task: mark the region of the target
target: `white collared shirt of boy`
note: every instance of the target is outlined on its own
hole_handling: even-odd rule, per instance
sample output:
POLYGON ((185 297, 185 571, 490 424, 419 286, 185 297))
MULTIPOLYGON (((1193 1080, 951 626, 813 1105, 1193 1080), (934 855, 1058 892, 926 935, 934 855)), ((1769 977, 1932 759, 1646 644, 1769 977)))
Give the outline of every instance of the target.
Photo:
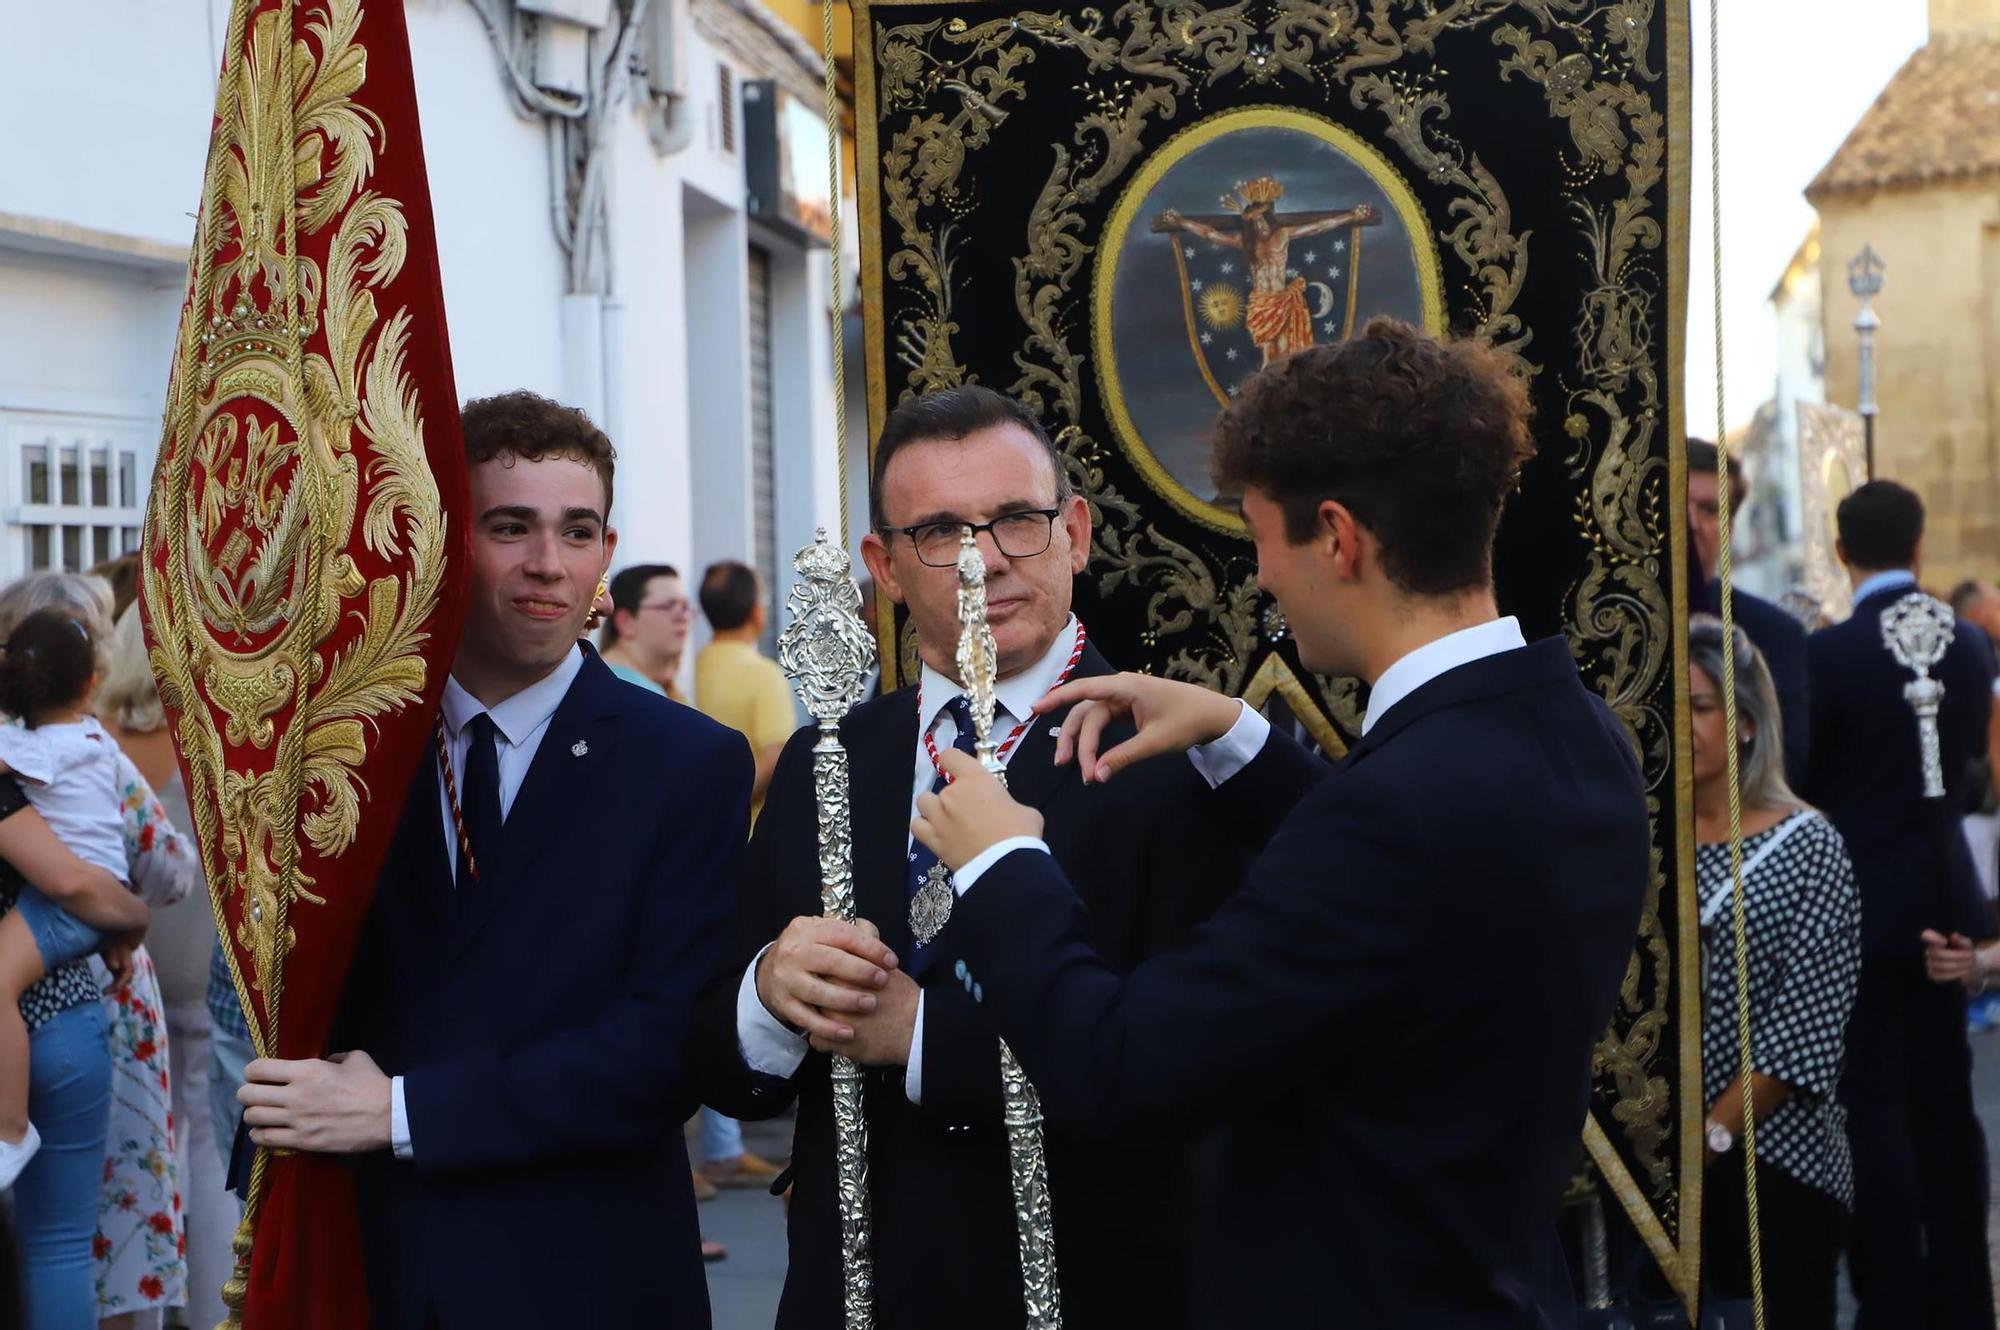
MULTIPOLYGON (((1504 617, 1441 637, 1399 658, 1376 682, 1361 726, 1364 737, 1396 705, 1418 689, 1457 667, 1526 646, 1517 619, 1504 617)), ((1269 732, 1268 722, 1242 702, 1236 724, 1222 738, 1189 750, 1189 758, 1212 788, 1220 785, 1247 766, 1261 751, 1269 732)), ((952 878, 957 895, 964 896, 989 868, 1017 849, 1048 851, 1047 845, 1036 837, 1011 837, 995 843, 967 862, 952 878)))

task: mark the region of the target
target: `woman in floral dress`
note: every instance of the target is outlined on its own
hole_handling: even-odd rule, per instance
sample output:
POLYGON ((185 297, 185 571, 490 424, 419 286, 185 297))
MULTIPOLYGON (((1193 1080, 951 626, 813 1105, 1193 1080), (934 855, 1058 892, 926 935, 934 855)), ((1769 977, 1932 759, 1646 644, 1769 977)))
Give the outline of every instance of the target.
MULTIPOLYGON (((225 1186, 226 1164, 214 1132, 211 1102, 222 1090, 211 1084, 211 1065, 216 1053, 216 1027, 207 1002, 211 960, 217 950, 217 932, 202 881, 197 877, 180 907, 154 914, 145 939, 164 1003, 181 1210, 185 1240, 187 1292, 184 1321, 200 1330, 219 1325, 228 1315, 220 1293, 235 1266, 232 1242, 241 1210, 225 1186)), ((156 794, 172 827, 192 828, 190 810, 167 719, 158 695, 136 603, 122 610, 115 629, 110 661, 94 703, 99 719, 156 794)))
MULTIPOLYGON (((99 1304, 104 1330, 135 1330, 150 1323, 131 1313, 186 1303, 186 1237, 171 1105, 166 1013, 152 959, 142 947, 135 952, 132 982, 105 997, 112 1065, 112 1106, 97 1233, 94 1240, 99 1304)), ((190 842, 172 827, 158 799, 128 758, 121 758, 126 847, 136 889, 154 910, 181 902, 193 880, 197 861, 190 842)))

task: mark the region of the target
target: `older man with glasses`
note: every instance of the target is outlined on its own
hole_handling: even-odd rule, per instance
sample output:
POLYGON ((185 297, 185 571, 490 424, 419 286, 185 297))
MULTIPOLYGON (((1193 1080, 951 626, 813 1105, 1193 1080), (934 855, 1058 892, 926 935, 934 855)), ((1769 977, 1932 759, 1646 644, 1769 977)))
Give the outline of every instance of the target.
MULTIPOLYGON (((777 1323, 781 1330, 842 1325, 841 1254, 829 1058, 808 1048, 809 1036, 844 1039, 871 1068, 865 1095, 873 1204, 876 1326, 1016 1330, 1024 1320, 995 1040, 972 1019, 981 991, 930 951, 954 898, 947 869, 909 836, 916 796, 939 787, 938 755, 973 743, 957 670, 956 560, 964 531, 972 530, 988 567, 988 606, 1000 667, 994 732, 1015 796, 1044 810, 1049 844, 1087 890, 1092 938, 1116 966, 1127 967, 1178 944, 1240 879, 1243 864, 1233 838, 1208 821, 1208 789, 1185 759, 1141 766, 1131 782, 1089 786, 1053 761, 1055 716, 1035 720, 1034 703, 1063 680, 1111 673, 1071 610, 1072 588, 1090 553, 1089 505, 1072 491, 1065 462, 1033 415, 1007 398, 975 385, 917 397, 891 411, 874 456, 871 527, 862 549, 878 590, 907 609, 922 666, 918 683, 855 708, 841 728, 851 765, 853 855, 860 926, 822 919, 810 729, 796 734, 780 759, 756 831, 724 969, 706 995, 698 1032, 706 1101, 740 1117, 769 1117, 798 1101, 788 1275, 777 1323)), ((1065 1322, 1074 1330, 1140 1324, 1164 1330, 1189 1324, 1184 1219, 1189 1212, 1190 1155, 1137 1132, 1084 1140, 1051 1115, 1046 1134, 1065 1322)))

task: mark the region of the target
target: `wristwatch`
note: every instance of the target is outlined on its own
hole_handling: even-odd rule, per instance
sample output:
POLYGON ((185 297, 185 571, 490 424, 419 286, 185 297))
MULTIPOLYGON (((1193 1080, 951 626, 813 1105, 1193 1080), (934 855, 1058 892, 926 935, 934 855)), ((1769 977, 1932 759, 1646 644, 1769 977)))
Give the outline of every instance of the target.
POLYGON ((1706 1121, 1705 1130, 1707 1147, 1712 1153, 1719 1156, 1727 1153, 1733 1148, 1735 1140, 1734 1134, 1722 1124, 1711 1118, 1706 1121))

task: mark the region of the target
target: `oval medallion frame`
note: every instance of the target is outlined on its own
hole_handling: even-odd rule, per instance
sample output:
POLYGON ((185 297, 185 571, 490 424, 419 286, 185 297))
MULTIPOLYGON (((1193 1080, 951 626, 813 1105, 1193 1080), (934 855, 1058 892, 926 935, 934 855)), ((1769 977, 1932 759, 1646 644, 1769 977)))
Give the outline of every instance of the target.
MULTIPOLYGON (((1346 128, 1322 116, 1291 108, 1261 105, 1217 113, 1178 132, 1148 158, 1123 189, 1108 217, 1103 248, 1092 279, 1092 341, 1100 395, 1119 445, 1149 484, 1184 514, 1214 530, 1246 539, 1249 533, 1238 511, 1193 492, 1146 441, 1118 366, 1117 284, 1130 233, 1142 208, 1171 173, 1196 152, 1246 130, 1279 130, 1305 135, 1339 153, 1372 183, 1396 215, 1415 273, 1418 322, 1432 334, 1444 331, 1445 321, 1440 259, 1427 217, 1409 184, 1381 152, 1346 128)), ((1219 390, 1196 343, 1191 346, 1198 369, 1210 388, 1219 390)), ((1194 344, 1194 314, 1190 307, 1186 336, 1194 344)))

